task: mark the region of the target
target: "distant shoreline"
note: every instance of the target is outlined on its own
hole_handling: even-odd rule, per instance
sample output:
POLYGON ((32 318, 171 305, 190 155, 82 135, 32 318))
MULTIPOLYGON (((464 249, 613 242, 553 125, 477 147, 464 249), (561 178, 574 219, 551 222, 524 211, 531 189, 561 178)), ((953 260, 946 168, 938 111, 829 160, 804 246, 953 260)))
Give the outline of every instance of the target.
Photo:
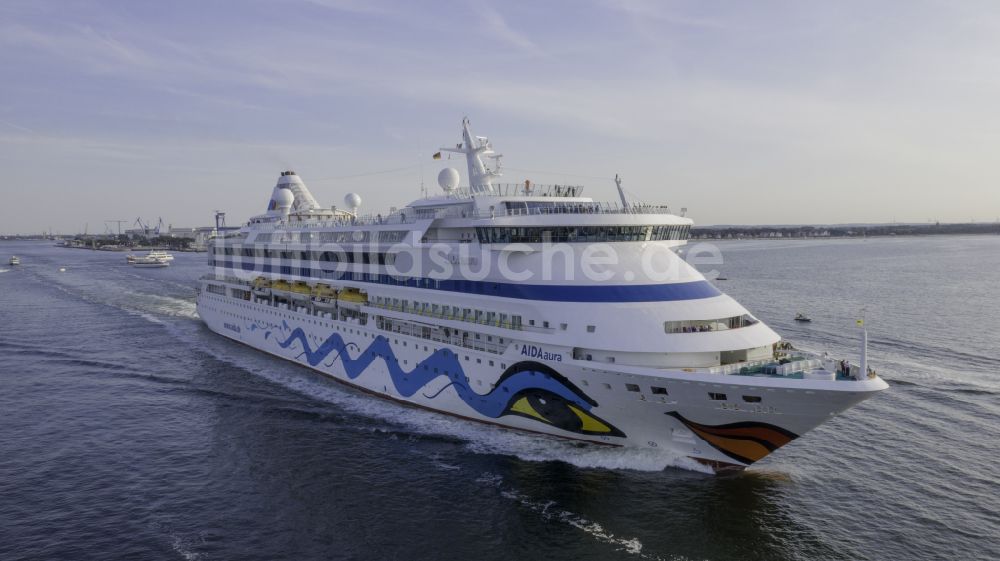
POLYGON ((1000 235, 1000 223, 984 223, 944 224, 929 224, 850 225, 808 226, 694 226, 691 231, 690 240, 791 239, 859 239, 877 237, 960 235, 1000 235))

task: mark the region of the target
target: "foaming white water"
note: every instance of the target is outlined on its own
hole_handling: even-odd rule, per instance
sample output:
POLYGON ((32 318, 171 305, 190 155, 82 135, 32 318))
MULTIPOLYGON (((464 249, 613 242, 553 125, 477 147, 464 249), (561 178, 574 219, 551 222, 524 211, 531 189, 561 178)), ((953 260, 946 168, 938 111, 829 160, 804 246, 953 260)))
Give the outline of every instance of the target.
POLYGON ((195 561, 202 558, 202 554, 192 551, 192 545, 186 540, 179 536, 172 536, 171 545, 175 552, 177 552, 181 557, 187 561, 195 561))
POLYGON ((140 317, 145 320, 151 323, 163 325, 165 323, 159 318, 152 314, 136 310, 124 309, 125 312, 135 316, 140 317))
POLYGON ((189 300, 167 296, 136 292, 127 292, 126 295, 130 297, 127 303, 161 315, 193 319, 198 317, 196 310, 196 304, 193 300, 189 300))
MULTIPOLYGON (((597 541, 614 546, 616 550, 630 554, 642 559, 663 560, 664 558, 654 554, 643 551, 643 543, 637 538, 633 537, 629 538, 618 536, 608 530, 601 524, 578 514, 561 508, 556 501, 534 499, 519 491, 513 486, 505 485, 503 478, 497 474, 486 472, 477 477, 475 482, 497 490, 500 496, 538 514, 546 521, 564 524, 578 529, 597 541)), ((674 556, 670 559, 680 561, 684 558, 674 556)))
POLYGON ((148 292, 141 292, 117 282, 105 280, 95 283, 93 277, 69 275, 65 276, 43 275, 54 288, 75 298, 89 302, 113 307, 156 324, 164 324, 163 317, 174 317, 188 319, 197 319, 196 304, 192 299, 185 299, 148 292))
MULTIPOLYGON (((81 286, 58 283, 53 282, 52 287, 76 299, 95 304, 114 307, 130 315, 141 318, 152 323, 163 325, 165 323, 160 317, 164 315, 184 315, 179 313, 163 313, 163 308, 158 310, 154 307, 142 306, 139 302, 159 299, 180 302, 186 302, 179 299, 156 295, 106 289, 100 293, 81 286), (142 298, 134 298, 138 295, 142 298)), ((192 310, 195 305, 191 303, 192 310)), ((192 313, 192 318, 197 315, 192 313)))
POLYGON ((711 474, 710 469, 684 456, 657 449, 647 449, 616 447, 586 444, 500 429, 492 430, 478 438, 469 441, 465 448, 476 453, 512 455, 522 460, 539 462, 560 461, 582 468, 624 470, 655 472, 670 468, 677 468, 711 474))
POLYGON ((0 269, 0 273, 5 273, 9 271, 9 269, 0 269))

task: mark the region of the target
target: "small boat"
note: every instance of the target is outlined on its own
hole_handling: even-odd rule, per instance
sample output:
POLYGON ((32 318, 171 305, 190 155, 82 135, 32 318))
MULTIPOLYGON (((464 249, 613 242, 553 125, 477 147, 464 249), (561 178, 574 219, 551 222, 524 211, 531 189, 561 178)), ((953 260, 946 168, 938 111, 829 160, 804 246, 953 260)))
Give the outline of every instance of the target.
POLYGON ((165 261, 170 261, 174 260, 174 256, 171 254, 161 250, 152 250, 147 253, 146 257, 152 258, 156 258, 161 259, 165 261))
POLYGON ((807 316, 801 313, 797 313, 794 319, 795 321, 800 322, 810 322, 813 320, 807 316))
POLYGON ((65 267, 61 267, 57 270, 60 272, 66 272, 66 268, 65 267))
POLYGON ((140 259, 157 259, 166 262, 174 260, 174 256, 166 252, 158 250, 150 250, 145 256, 139 256, 132 254, 127 254, 126 259, 128 264, 135 264, 136 261, 140 259))
POLYGON ((161 258, 140 257, 136 257, 132 263, 133 266, 143 268, 149 268, 168 267, 170 262, 161 258))
POLYGON ((20 265, 20 258, 16 256, 11 256, 9 260, 9 265, 20 265))

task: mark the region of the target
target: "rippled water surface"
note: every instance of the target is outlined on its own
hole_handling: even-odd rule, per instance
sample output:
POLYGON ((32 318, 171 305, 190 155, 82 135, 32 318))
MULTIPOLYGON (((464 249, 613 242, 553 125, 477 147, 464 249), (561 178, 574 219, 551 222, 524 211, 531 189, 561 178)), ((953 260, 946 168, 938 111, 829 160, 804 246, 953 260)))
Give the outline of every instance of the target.
POLYGON ((858 344, 854 320, 865 305, 871 336, 870 362, 892 387, 737 476, 715 477, 693 471, 685 460, 644 452, 597 449, 460 421, 360 394, 291 363, 272 358, 214 335, 201 325, 193 304, 195 279, 205 271, 204 254, 180 254, 169 269, 136 269, 125 266, 123 254, 54 248, 47 243, 0 243, 0 259, 21 255, 22 265, 0 269, 0 559, 573 559, 769 559, 1000 559, 1000 371, 1000 236, 723 243, 722 288, 799 346, 855 357, 858 344), (790 320, 800 310, 815 320, 804 326, 790 320))

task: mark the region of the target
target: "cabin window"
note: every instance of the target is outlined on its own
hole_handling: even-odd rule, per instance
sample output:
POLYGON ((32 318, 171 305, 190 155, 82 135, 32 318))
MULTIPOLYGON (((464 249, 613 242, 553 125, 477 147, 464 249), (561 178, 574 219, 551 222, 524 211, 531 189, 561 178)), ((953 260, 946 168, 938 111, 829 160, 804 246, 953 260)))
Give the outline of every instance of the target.
POLYGON ((651 390, 652 394, 663 395, 668 395, 667 389, 664 387, 651 386, 651 390))
POLYGON ((744 395, 742 397, 743 401, 750 403, 758 403, 762 401, 762 399, 760 396, 744 395))
POLYGON ((628 384, 625 384, 627 391, 634 392, 638 392, 640 391, 640 387, 636 384, 626 383, 628 384))
POLYGON ((594 333, 596 330, 596 326, 592 325, 588 325, 587 328, 587 332, 590 333, 594 333))
POLYGON ((745 314, 744 315, 724 318, 702 320, 664 321, 664 329, 666 333, 685 333, 708 332, 742 328, 757 324, 758 320, 749 315, 745 314))
POLYGON ((725 393, 708 392, 710 400, 717 401, 726 401, 727 397, 725 393))

